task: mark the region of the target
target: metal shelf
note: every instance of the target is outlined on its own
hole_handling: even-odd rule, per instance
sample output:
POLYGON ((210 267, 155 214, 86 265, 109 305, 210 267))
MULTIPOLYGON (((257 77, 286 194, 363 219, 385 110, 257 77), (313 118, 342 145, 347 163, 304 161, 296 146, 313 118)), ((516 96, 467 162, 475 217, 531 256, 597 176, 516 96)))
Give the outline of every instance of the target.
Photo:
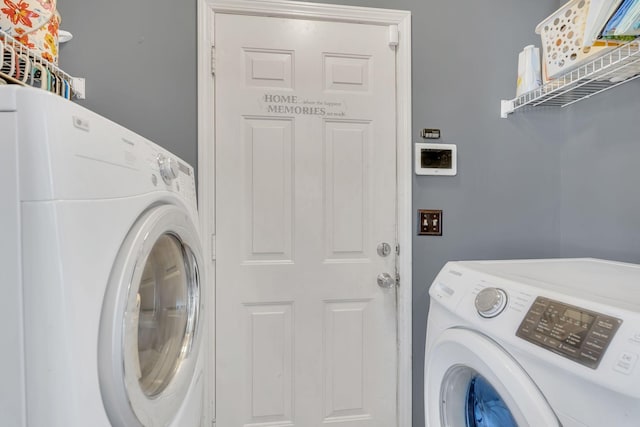
POLYGON ((73 77, 62 70, 56 65, 44 59, 41 55, 25 46, 6 33, 0 31, 0 78, 8 84, 15 84, 40 88, 52 92, 69 99, 73 98, 84 99, 85 83, 84 78, 73 77))
POLYGON ((519 111, 524 111, 545 106, 564 107, 640 77, 640 39, 636 39, 613 50, 547 83, 539 88, 521 95, 511 100, 501 100, 501 117, 506 118, 509 114, 519 111))

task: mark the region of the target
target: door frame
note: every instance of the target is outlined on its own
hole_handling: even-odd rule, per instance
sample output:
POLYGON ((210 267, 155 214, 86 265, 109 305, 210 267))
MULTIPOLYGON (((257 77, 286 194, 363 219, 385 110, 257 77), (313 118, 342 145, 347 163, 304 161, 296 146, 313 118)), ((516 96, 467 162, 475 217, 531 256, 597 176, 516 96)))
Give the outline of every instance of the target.
MULTIPOLYGON (((198 0, 198 59, 198 78, 197 82, 198 104, 198 177, 200 221, 207 281, 215 287, 215 121, 209 118, 215 117, 215 88, 214 31, 213 26, 215 13, 222 12, 247 15, 310 19, 338 22, 396 26, 399 34, 396 55, 396 147, 397 177, 396 181, 397 203, 397 236, 400 249, 398 260, 398 272, 401 278, 397 293, 398 386, 397 395, 398 427, 410 427, 412 420, 412 160, 411 79, 411 12, 405 11, 280 0, 198 0)), ((215 410, 215 388, 211 381, 215 374, 215 363, 207 363, 207 408, 212 421, 215 410)), ((215 317, 209 314, 210 342, 207 362, 213 360, 215 337, 215 317)), ((208 300, 215 308, 215 295, 208 300)))

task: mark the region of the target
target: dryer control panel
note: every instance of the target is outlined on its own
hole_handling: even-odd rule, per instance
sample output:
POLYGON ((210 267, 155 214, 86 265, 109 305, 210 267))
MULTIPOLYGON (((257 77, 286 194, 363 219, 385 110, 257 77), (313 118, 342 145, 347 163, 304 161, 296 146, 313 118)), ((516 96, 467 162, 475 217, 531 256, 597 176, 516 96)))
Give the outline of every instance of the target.
POLYGON ((593 369, 597 368, 606 350, 622 322, 620 319, 594 312, 542 297, 537 297, 516 332, 517 336, 579 363, 593 369))

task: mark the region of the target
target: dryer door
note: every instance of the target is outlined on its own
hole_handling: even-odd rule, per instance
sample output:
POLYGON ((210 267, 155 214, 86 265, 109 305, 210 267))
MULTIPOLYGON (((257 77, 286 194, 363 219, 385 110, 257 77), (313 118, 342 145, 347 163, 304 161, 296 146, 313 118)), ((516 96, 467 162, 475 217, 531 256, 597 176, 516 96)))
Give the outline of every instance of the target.
POLYGON ((201 262, 201 245, 196 228, 185 211, 173 205, 161 205, 151 209, 141 216, 130 231, 120 250, 112 271, 102 310, 99 343, 99 368, 101 392, 107 413, 113 426, 122 427, 142 426, 151 427, 168 425, 181 407, 194 378, 202 332, 200 322, 203 299, 199 273, 201 262))
POLYGON ((425 368, 425 418, 427 427, 524 427, 531 426, 560 427, 560 423, 538 388, 518 363, 495 342, 483 335, 469 330, 452 328, 444 331, 434 343, 426 357, 425 368))

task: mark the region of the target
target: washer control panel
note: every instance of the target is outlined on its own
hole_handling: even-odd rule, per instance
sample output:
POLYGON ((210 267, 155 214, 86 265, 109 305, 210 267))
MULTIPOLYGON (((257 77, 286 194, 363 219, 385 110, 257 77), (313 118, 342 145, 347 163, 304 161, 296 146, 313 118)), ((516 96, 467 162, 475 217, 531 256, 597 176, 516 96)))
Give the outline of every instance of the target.
POLYGON ((608 346, 622 323, 620 319, 594 312, 542 297, 537 297, 521 323, 516 333, 517 336, 560 355, 593 369, 597 368, 608 346))

